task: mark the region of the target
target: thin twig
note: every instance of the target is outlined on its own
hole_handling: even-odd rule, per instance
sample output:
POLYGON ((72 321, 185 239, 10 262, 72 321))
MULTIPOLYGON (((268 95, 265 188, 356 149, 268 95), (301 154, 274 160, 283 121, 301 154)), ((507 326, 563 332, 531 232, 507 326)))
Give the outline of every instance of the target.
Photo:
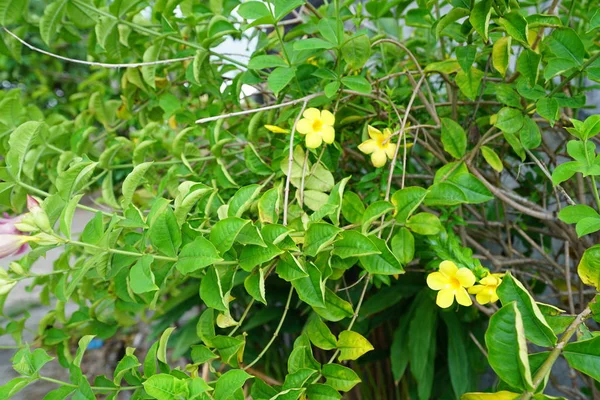
POLYGON ((131 68, 148 66, 168 64, 190 60, 194 59, 194 56, 148 62, 132 63, 125 63, 119 64, 111 63, 93 62, 69 58, 35 47, 22 39, 5 27, 2 28, 11 36, 29 49, 54 58, 69 62, 91 66, 95 66, 107 68, 131 68))

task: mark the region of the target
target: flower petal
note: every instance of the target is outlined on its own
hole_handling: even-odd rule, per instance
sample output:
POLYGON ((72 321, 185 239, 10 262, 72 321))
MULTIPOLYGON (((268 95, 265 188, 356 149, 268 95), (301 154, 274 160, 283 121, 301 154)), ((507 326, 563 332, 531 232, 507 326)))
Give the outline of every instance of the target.
POLYGON ((304 119, 299 120, 297 124, 296 125, 296 130, 301 134, 307 134, 313 131, 313 127, 312 129, 313 124, 311 120, 306 118, 302 118, 304 119))
POLYGON ((461 305, 466 306, 470 306, 473 304, 472 301, 465 288, 461 288, 457 289, 455 294, 457 302, 461 305))
POLYGON ((488 292, 487 291, 483 291, 476 295, 476 299, 479 304, 484 305, 490 302, 490 296, 488 292))
POLYGON ((322 137, 324 142, 330 144, 334 142, 335 138, 335 131, 332 125, 324 125, 321 131, 322 137))
POLYGON ((433 290, 441 290, 446 288, 449 283, 449 279, 441 273, 439 272, 431 272, 427 277, 427 285, 433 290))
POLYGON ((476 280, 476 279, 473 273, 470 269, 466 268, 460 268, 456 273, 455 278, 460 282, 461 286, 468 288, 474 285, 476 280))
POLYGON ((471 294, 478 294, 484 290, 485 288, 485 286, 481 285, 476 285, 469 288, 468 287, 468 292, 471 294))
POLYGON ((321 117, 321 113, 318 109, 314 108, 309 108, 305 110, 303 114, 304 117, 310 120, 319 120, 321 117))
POLYGON ((335 117, 330 111, 326 110, 322 110, 320 115, 321 121, 322 119, 323 124, 333 126, 335 123, 335 117))
POLYGON ((385 151, 379 149, 377 150, 371 154, 371 160, 373 165, 378 168, 383 167, 386 163, 387 159, 385 151))
POLYGON ((454 262, 447 260, 440 262, 439 269, 439 271, 446 276, 450 278, 455 276, 455 275, 458 270, 458 268, 454 262))
POLYGON ((395 154, 397 145, 394 143, 390 143, 388 142, 385 146, 385 151, 387 156, 390 160, 393 159, 393 158, 395 154))
POLYGON ((306 135, 306 146, 309 148, 318 148, 322 143, 322 137, 319 133, 311 132, 306 135))
POLYGON ((376 139, 380 137, 381 137, 382 133, 380 130, 369 125, 368 126, 368 133, 371 138, 372 139, 376 139))
POLYGON ((376 141, 372 139, 368 139, 360 144, 358 148, 362 153, 366 154, 370 154, 378 150, 378 147, 376 141))
POLYGON ((267 125, 269 124, 263 126, 270 131, 274 133, 289 133, 289 130, 273 125, 267 125))
POLYGON ((443 289, 438 292, 436 300, 436 304, 440 307, 443 308, 447 308, 451 306, 452 305, 454 301, 455 293, 454 289, 443 289))

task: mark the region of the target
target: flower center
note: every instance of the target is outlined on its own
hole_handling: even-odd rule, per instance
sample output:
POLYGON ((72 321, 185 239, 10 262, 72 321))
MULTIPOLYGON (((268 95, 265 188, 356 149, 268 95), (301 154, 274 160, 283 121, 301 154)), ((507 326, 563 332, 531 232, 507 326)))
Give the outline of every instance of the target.
POLYGON ((319 132, 322 130, 323 124, 321 120, 314 120, 312 126, 313 131, 318 132, 319 132))
POLYGON ((453 277, 449 279, 449 283, 450 285, 453 289, 457 289, 461 287, 460 281, 457 278, 453 277))

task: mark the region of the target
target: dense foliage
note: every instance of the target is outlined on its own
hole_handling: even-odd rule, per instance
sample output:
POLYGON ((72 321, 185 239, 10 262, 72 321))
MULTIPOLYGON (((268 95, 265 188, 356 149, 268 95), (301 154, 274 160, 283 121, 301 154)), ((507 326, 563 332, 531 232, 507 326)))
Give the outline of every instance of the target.
POLYGON ((0 203, 6 214, 0 221, 0 306, 0 334, 12 336, 13 367, 19 376, 0 385, 0 399, 6 399, 42 379, 57 385, 44 399, 116 398, 122 392, 134 399, 419 399, 551 399, 560 394, 569 399, 599 399, 600 338, 595 330, 600 311, 594 297, 600 285, 600 197, 598 193, 600 117, 584 109, 600 81, 599 2, 595 0, 514 1, 502 0, 391 0, 306 2, 301 0, 246 1, 230 0, 0 0, 1 41, 0 144, 0 203), (40 290, 40 302, 53 309, 41 320, 32 343, 22 340, 27 314, 10 311, 11 291, 24 287, 40 290), (109 377, 84 374, 90 345, 97 341, 126 343, 109 377), (54 247, 63 250, 50 272, 40 272, 35 266, 54 247), (68 381, 50 377, 43 366, 54 359, 67 371, 68 381), (73 229, 74 217, 90 219, 81 233, 73 229), (246 46, 250 56, 231 54, 246 46))

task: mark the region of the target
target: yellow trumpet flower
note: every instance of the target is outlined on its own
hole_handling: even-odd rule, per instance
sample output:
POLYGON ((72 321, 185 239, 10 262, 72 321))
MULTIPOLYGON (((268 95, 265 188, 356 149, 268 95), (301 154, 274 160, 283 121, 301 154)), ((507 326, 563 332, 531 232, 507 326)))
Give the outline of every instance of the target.
POLYGON ((318 148, 323 142, 330 144, 334 142, 335 136, 335 131, 333 126, 335 122, 335 118, 333 114, 326 110, 319 111, 317 108, 309 108, 303 112, 303 118, 298 121, 296 128, 300 134, 306 135, 306 146, 309 148, 318 148))
POLYGON ((483 305, 496 302, 499 298, 496 291, 498 287, 502 282, 500 274, 490 274, 483 278, 479 280, 479 284, 469 288, 469 293, 476 295, 477 302, 483 305))
POLYGON ((378 168, 383 167, 386 163, 388 158, 392 159, 395 153, 397 145, 390 140, 392 134, 390 128, 385 128, 383 132, 369 125, 368 127, 368 131, 370 138, 359 145, 358 149, 365 154, 371 154, 371 161, 374 166, 378 168))
POLYGON ((433 290, 438 291, 436 303, 440 308, 449 308, 454 302, 455 298, 459 305, 468 306, 472 306, 472 301, 466 289, 472 287, 475 283, 476 279, 472 271, 467 268, 458 268, 454 262, 446 260, 441 263, 438 272, 430 273, 427 278, 427 285, 433 290))

